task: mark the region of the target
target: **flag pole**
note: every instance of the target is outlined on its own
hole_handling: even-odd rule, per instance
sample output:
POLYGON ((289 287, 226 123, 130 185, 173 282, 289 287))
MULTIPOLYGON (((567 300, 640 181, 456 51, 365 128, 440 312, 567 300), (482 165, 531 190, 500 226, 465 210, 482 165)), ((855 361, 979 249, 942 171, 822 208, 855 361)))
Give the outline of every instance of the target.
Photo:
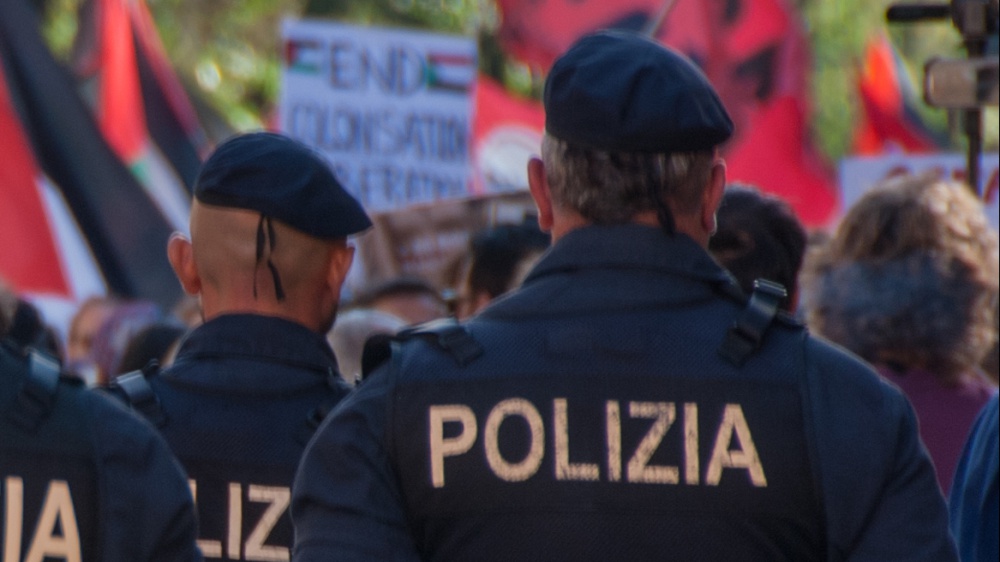
POLYGON ((665 0, 665 1, 656 14, 650 20, 642 30, 642 34, 652 38, 656 37, 676 3, 676 0, 665 0))

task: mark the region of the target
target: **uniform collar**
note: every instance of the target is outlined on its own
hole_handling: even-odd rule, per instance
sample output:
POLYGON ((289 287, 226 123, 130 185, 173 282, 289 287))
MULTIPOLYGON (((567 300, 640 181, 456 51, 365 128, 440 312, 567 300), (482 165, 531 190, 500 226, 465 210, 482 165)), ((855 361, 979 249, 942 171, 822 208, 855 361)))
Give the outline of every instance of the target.
POLYGON ((638 269, 655 271, 699 279, 715 283, 728 283, 732 278, 707 252, 692 239, 684 234, 668 235, 660 228, 634 224, 618 225, 592 225, 575 229, 564 235, 536 265, 524 281, 526 285, 539 278, 558 273, 591 269, 638 269))
POLYGON ((581 313, 614 312, 629 310, 648 310, 652 307, 677 306, 712 298, 720 293, 740 295, 739 288, 729 273, 720 267, 703 248, 685 235, 668 236, 658 228, 630 224, 609 226, 587 226, 569 232, 550 248, 524 281, 522 288, 497 299, 476 316, 481 319, 504 319, 581 313))
POLYGON ((185 339, 178 350, 178 357, 238 357, 268 360, 318 369, 325 371, 336 363, 333 353, 325 338, 300 324, 277 317, 251 314, 227 314, 212 319, 192 331, 185 339))

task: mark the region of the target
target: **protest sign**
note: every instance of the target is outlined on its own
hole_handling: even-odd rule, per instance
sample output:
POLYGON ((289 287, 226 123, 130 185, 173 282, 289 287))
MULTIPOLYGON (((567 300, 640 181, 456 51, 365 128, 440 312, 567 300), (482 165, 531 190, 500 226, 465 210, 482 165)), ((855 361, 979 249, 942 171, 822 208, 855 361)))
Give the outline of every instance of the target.
MULTIPOLYGON (((842 209, 847 210, 866 192, 882 180, 898 175, 932 172, 943 178, 961 181, 966 181, 966 155, 957 153, 919 155, 911 154, 891 154, 872 157, 858 157, 846 158, 841 161, 840 172, 841 199, 842 209)), ((981 155, 980 164, 980 176, 984 184, 978 191, 982 196, 987 216, 995 229, 1000 223, 1000 208, 997 203, 1000 198, 1000 177, 998 173, 1000 158, 997 153, 981 155)))
POLYGON ((407 30, 396 30, 353 26, 318 20, 288 20, 283 25, 284 61, 279 112, 280 131, 317 149, 326 156, 345 187, 371 212, 387 211, 413 205, 469 196, 472 177, 469 150, 472 92, 476 75, 476 46, 473 39, 407 30))

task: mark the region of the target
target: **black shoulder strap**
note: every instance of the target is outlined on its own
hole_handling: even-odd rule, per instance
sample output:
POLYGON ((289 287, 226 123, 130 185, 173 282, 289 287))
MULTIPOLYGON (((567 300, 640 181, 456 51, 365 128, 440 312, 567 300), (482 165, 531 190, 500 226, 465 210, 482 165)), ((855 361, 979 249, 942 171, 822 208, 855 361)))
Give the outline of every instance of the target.
POLYGON ((416 338, 423 338, 451 356, 459 366, 466 366, 483 354, 484 350, 471 334, 466 327, 453 318, 443 318, 402 330, 396 335, 375 334, 366 341, 362 355, 362 377, 366 377, 384 362, 390 359, 394 343, 399 343, 416 338))
POLYGON ((404 339, 419 337, 423 338, 447 353, 461 366, 467 365, 482 355, 484 351, 482 347, 473 337, 466 327, 453 318, 444 318, 415 326, 404 330, 399 333, 398 337, 404 339))
POLYGON ((8 413, 7 418, 26 431, 34 431, 50 412, 54 402, 60 376, 60 367, 56 360, 32 348, 29 352, 29 368, 13 407, 8 413))
POLYGON ((166 417, 152 387, 146 376, 153 376, 159 371, 159 364, 154 360, 141 370, 137 370, 118 376, 113 383, 120 388, 131 408, 143 416, 157 427, 162 427, 166 422, 166 417))
POLYGON ((757 279, 755 284, 753 292, 746 307, 737 318, 727 333, 724 341, 718 351, 723 358, 737 366, 741 366, 760 346, 766 332, 778 313, 780 304, 787 296, 787 290, 780 284, 763 279, 757 279))
MULTIPOLYGON (((305 425, 296 437, 301 444, 305 445, 326 417, 341 400, 343 396, 336 396, 326 398, 307 415, 305 425)), ((326 385, 330 390, 335 391, 341 388, 341 377, 339 373, 331 367, 327 372, 326 385)))

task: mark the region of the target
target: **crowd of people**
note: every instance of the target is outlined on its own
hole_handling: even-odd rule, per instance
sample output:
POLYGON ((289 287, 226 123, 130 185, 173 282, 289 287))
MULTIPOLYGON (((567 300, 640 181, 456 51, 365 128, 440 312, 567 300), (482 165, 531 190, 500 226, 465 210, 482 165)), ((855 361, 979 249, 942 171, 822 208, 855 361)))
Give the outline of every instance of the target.
POLYGON ((875 187, 851 208, 832 232, 808 232, 785 203, 753 186, 728 182, 720 150, 734 127, 716 92, 693 63, 670 49, 629 32, 600 32, 581 39, 553 66, 545 85, 546 136, 527 173, 538 214, 522 224, 500 224, 473 235, 458 287, 437 287, 418 277, 389 278, 342 302, 343 286, 355 255, 350 240, 372 227, 368 216, 314 151, 275 132, 238 135, 216 147, 196 179, 189 234, 165 241, 170 262, 188 297, 169 312, 145 301, 98 296, 80 304, 64 344, 31 303, 0 287, 0 454, 4 560, 604 560, 996 560, 998 540, 997 340, 1000 267, 997 235, 968 187, 929 175, 893 178, 875 187))

